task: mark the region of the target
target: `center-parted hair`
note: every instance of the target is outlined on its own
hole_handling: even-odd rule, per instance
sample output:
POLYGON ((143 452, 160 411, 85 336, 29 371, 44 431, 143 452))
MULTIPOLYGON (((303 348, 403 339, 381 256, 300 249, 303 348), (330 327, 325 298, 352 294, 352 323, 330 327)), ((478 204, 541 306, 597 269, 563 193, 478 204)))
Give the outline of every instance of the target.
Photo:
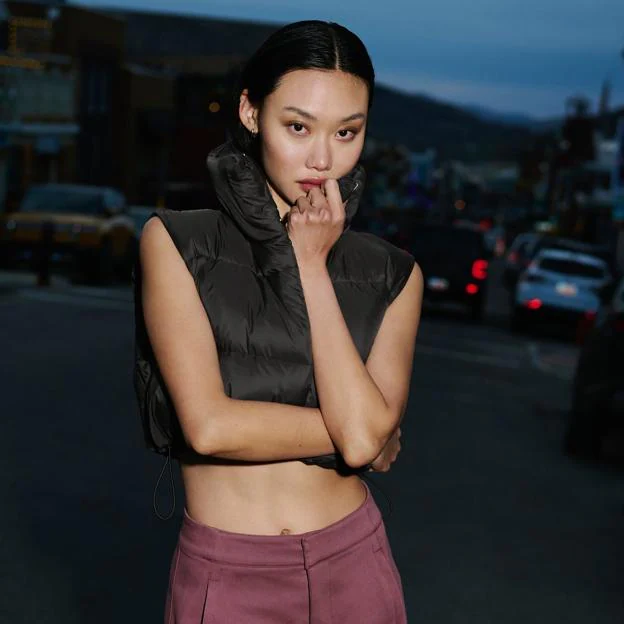
POLYGON ((327 70, 339 70, 360 78, 367 84, 369 93, 369 109, 372 104, 375 78, 373 65, 367 50, 360 38, 348 29, 336 23, 313 20, 292 23, 281 28, 272 34, 249 59, 243 68, 234 94, 233 111, 235 115, 233 122, 233 139, 241 150, 257 156, 254 138, 240 121, 238 114, 240 94, 244 89, 248 89, 248 98, 253 105, 261 108, 264 101, 278 86, 281 78, 289 72, 306 69, 327 70))

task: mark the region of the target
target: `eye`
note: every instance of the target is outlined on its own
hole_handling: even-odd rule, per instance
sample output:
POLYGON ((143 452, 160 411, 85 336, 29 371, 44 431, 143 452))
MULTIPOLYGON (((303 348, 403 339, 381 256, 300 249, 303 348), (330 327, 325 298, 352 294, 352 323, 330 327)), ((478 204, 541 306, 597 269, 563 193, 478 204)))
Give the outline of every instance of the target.
POLYGON ((338 131, 338 135, 341 139, 348 140, 352 140, 357 134, 357 129, 343 129, 338 131))
POLYGON ((295 134, 297 134, 301 135, 306 130, 305 126, 301 123, 297 122, 292 122, 288 124, 288 126, 295 134))

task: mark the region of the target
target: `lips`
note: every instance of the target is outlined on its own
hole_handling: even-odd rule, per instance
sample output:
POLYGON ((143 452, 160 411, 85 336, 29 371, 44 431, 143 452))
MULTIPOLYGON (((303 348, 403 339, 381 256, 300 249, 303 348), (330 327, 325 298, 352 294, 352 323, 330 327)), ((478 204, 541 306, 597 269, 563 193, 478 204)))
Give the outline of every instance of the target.
POLYGON ((313 188, 320 188, 326 180, 323 179, 305 179, 297 182, 306 193, 313 188))

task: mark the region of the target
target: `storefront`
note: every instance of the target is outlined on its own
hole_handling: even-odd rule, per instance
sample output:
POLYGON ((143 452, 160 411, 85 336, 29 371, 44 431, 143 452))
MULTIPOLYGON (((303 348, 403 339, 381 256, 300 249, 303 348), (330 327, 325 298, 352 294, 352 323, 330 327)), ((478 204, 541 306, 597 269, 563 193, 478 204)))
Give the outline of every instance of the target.
POLYGON ((75 169, 76 139, 79 128, 77 124, 69 123, 61 124, 29 123, 20 123, 4 124, 0 123, 0 186, 0 205, 4 212, 14 210, 29 185, 50 182, 73 181, 75 169))

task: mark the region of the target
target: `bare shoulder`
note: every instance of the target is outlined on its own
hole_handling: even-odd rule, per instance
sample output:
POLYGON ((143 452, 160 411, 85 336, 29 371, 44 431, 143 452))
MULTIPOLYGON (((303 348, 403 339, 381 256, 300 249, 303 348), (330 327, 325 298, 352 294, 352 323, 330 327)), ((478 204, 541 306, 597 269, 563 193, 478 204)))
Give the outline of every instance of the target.
POLYGON ((424 285, 424 279, 422 271, 417 263, 414 261, 410 275, 403 289, 395 301, 396 302, 400 300, 403 297, 419 303, 423 293, 424 285))
POLYGON ((139 258, 144 282, 150 283, 154 285, 165 282, 169 283, 173 280, 178 281, 188 273, 186 264, 175 244, 169 231, 159 216, 153 216, 144 224, 139 243, 139 258))
POLYGON ((140 238, 140 243, 141 259, 143 259, 143 255, 153 253, 154 250, 164 247, 174 246, 168 231, 160 217, 154 215, 147 220, 143 227, 140 238))

